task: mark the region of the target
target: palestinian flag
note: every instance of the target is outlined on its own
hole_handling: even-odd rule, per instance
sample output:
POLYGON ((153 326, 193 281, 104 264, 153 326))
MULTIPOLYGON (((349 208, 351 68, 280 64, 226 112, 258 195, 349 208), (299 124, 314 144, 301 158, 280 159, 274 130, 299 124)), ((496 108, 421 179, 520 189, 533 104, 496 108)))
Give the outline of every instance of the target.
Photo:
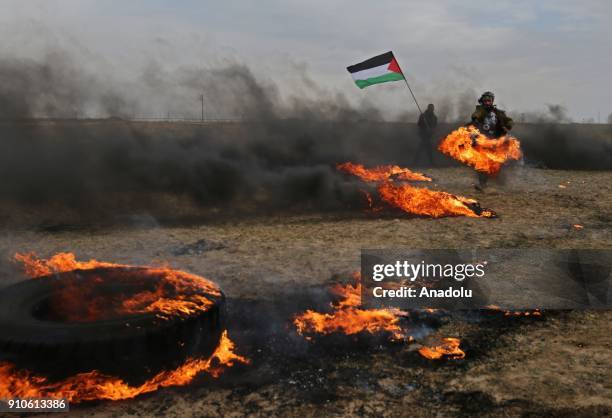
POLYGON ((347 67, 348 70, 357 86, 362 89, 368 86, 391 81, 397 81, 404 80, 404 76, 392 52, 389 52, 379 55, 357 64, 347 67))

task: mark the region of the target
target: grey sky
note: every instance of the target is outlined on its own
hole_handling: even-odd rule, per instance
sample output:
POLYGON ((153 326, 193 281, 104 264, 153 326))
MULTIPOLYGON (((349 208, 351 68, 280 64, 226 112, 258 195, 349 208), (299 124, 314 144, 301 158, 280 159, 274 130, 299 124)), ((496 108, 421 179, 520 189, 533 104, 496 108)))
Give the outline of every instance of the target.
POLYGON ((284 94, 312 95, 303 79, 304 73, 329 93, 342 92, 355 105, 365 99, 390 117, 402 110, 414 110, 404 85, 395 83, 359 90, 353 84, 344 67, 388 50, 393 50, 422 103, 444 99, 452 100, 471 89, 496 91, 499 105, 516 112, 544 110, 547 104, 561 104, 567 108, 571 117, 578 121, 601 114, 602 122, 611 113, 612 35, 612 2, 601 0, 567 1, 455 1, 419 2, 392 0, 367 1, 292 0, 160 1, 21 0, 0 2, 0 31, 3 41, 0 52, 32 57, 41 56, 46 50, 60 46, 76 56, 86 69, 106 74, 110 82, 133 82, 152 61, 169 70, 184 66, 216 67, 228 62, 247 63, 257 75, 277 83, 284 94))

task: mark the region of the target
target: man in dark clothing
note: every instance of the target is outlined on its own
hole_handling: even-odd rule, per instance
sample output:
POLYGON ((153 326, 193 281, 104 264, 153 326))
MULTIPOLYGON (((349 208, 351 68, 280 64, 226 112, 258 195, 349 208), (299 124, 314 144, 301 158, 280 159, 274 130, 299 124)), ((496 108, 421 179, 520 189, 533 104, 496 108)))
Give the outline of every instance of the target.
MULTIPOLYGON (((481 95, 478 101, 479 103, 476 108, 471 117, 471 122, 466 125, 474 125, 481 133, 491 139, 497 139, 502 136, 507 134, 513 128, 513 120, 506 115, 505 111, 499 109, 493 104, 495 96, 492 92, 488 91, 481 95)), ((474 186, 478 191, 483 191, 487 184, 488 178, 487 174, 478 172, 478 178, 479 184, 474 186)))
POLYGON ((434 164, 433 160, 431 140, 434 134, 435 129, 437 125, 437 118, 434 112, 434 104, 429 104, 425 112, 420 115, 417 125, 418 125, 420 141, 412 163, 415 164, 419 158, 421 153, 424 152, 429 161, 429 164, 433 166, 434 164))

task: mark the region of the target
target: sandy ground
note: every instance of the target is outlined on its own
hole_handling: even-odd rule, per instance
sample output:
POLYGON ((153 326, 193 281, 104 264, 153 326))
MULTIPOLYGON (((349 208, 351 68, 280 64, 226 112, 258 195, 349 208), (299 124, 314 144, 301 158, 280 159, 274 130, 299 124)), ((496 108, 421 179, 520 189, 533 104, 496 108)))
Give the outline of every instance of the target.
MULTIPOLYGON (((245 345, 238 348, 255 359, 251 366, 232 371, 216 381, 209 379, 187 388, 168 388, 132 401, 90 403, 73 409, 72 415, 148 416, 166 414, 174 416, 242 416, 250 414, 271 416, 322 415, 421 416, 475 415, 490 416, 604 416, 612 413, 612 311, 548 312, 540 319, 489 319, 474 322, 451 316, 443 320, 430 337, 451 336, 462 338, 467 360, 437 363, 421 359, 412 347, 361 346, 346 342, 319 356, 316 347, 297 359, 285 370, 268 374, 275 377, 258 381, 253 374, 273 365, 261 357, 261 348, 245 345)), ((305 289, 324 286, 359 269, 360 248, 455 248, 476 247, 499 248, 612 248, 612 172, 580 172, 544 170, 516 167, 506 174, 505 184, 497 184, 484 195, 472 189, 473 173, 464 167, 425 170, 436 180, 431 187, 479 199, 483 207, 492 208, 501 216, 497 219, 455 218, 431 219, 406 216, 395 212, 373 215, 358 209, 348 213, 261 217, 196 225, 70 229, 61 231, 5 230, 0 239, 0 252, 5 260, 15 251, 34 251, 45 257, 61 251, 75 252, 79 258, 142 264, 161 262, 211 278, 220 284, 229 299, 229 307, 244 299, 274 302, 305 289)), ((4 261, 0 266, 0 280, 6 284, 23 279, 16 266, 4 261)), ((287 318, 287 333, 293 332, 287 318)))

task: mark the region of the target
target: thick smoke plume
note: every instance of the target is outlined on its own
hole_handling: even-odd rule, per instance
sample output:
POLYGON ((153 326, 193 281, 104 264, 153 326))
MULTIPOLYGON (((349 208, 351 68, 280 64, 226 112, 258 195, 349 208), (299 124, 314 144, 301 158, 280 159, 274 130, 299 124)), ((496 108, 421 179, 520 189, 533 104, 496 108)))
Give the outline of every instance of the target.
MULTIPOLYGON (((52 53, 41 61, 0 58, 0 173, 4 180, 0 185, 0 196, 5 220, 11 220, 16 207, 45 207, 51 213, 60 207, 97 220, 102 216, 144 212, 159 216, 181 216, 179 207, 186 202, 195 207, 211 211, 259 213, 274 210, 336 210, 361 204, 363 198, 358 185, 335 171, 334 164, 350 160, 369 165, 394 163, 411 166, 418 139, 415 125, 383 122, 381 114, 368 107, 355 108, 341 95, 331 93, 315 99, 292 98, 283 100, 274 84, 258 81, 247 67, 237 64, 217 69, 183 69, 168 74, 158 67, 150 67, 141 77, 150 90, 166 91, 175 88, 193 95, 205 86, 206 95, 220 112, 240 116, 243 122, 201 124, 150 122, 130 122, 126 118, 138 112, 141 105, 118 87, 82 70, 66 54, 52 53), (106 120, 74 120, 88 114, 105 114, 106 120)), ((574 126, 541 123, 521 126, 517 131, 524 144, 528 160, 540 165, 558 168, 611 169, 609 137, 598 137, 599 133, 574 126)), ((440 138, 454 128, 456 123, 439 126, 440 138)), ((438 155, 439 164, 453 164, 438 155)), ((441 105, 441 111, 448 113, 452 110, 441 105)), ((472 110, 465 108, 466 120, 472 110)), ((459 97, 459 106, 468 101, 459 97)))

